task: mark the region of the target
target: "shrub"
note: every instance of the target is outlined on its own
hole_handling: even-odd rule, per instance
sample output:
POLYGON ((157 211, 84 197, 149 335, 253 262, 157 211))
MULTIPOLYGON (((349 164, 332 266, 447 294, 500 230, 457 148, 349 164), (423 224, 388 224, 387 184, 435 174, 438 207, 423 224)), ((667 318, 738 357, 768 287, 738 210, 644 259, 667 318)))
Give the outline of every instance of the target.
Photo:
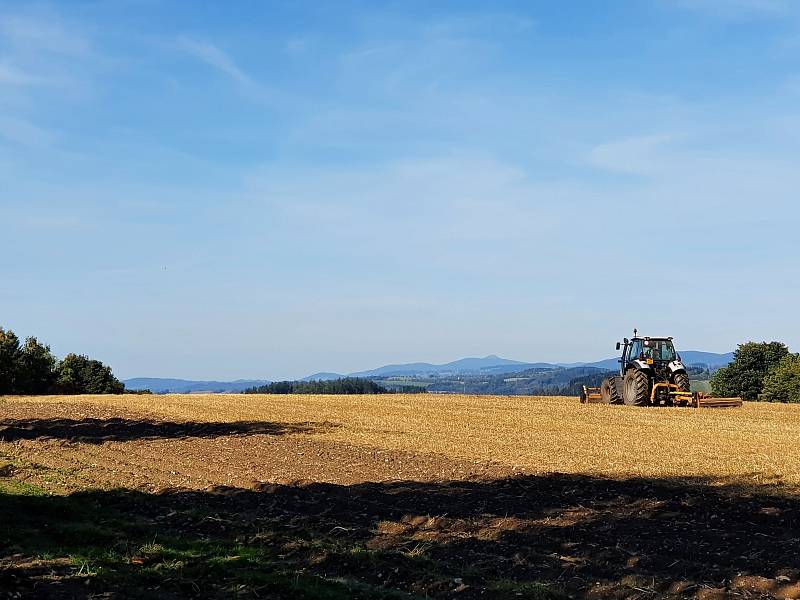
POLYGON ((714 394, 721 397, 730 396, 739 396, 746 400, 757 400, 763 389, 764 379, 773 367, 777 365, 790 352, 784 343, 772 341, 759 343, 751 342, 740 344, 734 354, 734 359, 729 365, 718 370, 711 378, 710 383, 714 394))
POLYGON ((111 369, 99 361, 90 359, 86 356, 70 353, 58 365, 56 372, 56 389, 59 393, 68 394, 120 394, 124 392, 124 385, 112 373, 111 369))
POLYGON ((800 402, 800 354, 789 354, 781 359, 781 360, 767 375, 764 380, 763 392, 763 396, 765 400, 776 402, 789 402, 796 403, 800 402))

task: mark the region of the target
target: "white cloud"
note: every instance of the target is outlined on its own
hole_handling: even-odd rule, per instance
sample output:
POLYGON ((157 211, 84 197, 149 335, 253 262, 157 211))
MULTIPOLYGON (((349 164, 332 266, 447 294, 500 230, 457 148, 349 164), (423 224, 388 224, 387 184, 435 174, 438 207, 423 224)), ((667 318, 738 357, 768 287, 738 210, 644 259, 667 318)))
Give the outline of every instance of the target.
POLYGON ((37 148, 46 147, 52 145, 56 138, 55 134, 32 123, 22 118, 5 116, 0 116, 0 137, 8 141, 25 146, 37 148))
POLYGON ((772 17, 780 17, 792 13, 797 7, 797 3, 792 0, 667 0, 668 3, 678 7, 693 10, 716 17, 730 19, 746 18, 755 16, 772 17))
POLYGON ((285 42, 285 49, 287 53, 294 55, 302 54, 309 48, 310 42, 308 37, 292 37, 285 42))
POLYGON ((88 38, 68 27, 59 19, 51 15, 26 16, 12 15, 0 15, 0 37, 18 51, 39 53, 46 52, 62 55, 80 55, 88 53, 90 49, 88 38))
POLYGON ((208 42, 195 40, 182 36, 179 39, 179 43, 182 48, 196 58, 227 76, 239 84, 248 87, 257 87, 256 82, 246 73, 242 70, 228 54, 218 47, 208 42))
MULTIPOLYGON (((32 10, 25 13, 13 14, 0 12, 0 86, 21 88, 29 88, 41 86, 56 86, 65 91, 84 91, 92 71, 102 59, 92 53, 90 39, 81 27, 50 11, 32 10)), ((35 90, 25 90, 26 98, 34 98, 35 90)))
POLYGON ((663 148, 671 142, 675 141, 676 136, 671 134, 654 134, 627 138, 619 140, 615 140, 600 144, 591 149, 588 162, 597 167, 609 170, 632 174, 647 175, 652 174, 663 165, 663 158, 658 157, 663 148))
POLYGON ((13 85, 18 86, 37 85, 47 83, 47 80, 41 77, 27 73, 7 63, 0 63, 0 85, 13 85))
POLYGON ((306 102, 303 98, 268 86, 259 81, 244 69, 225 51, 216 45, 206 41, 180 35, 177 40, 178 48, 223 75, 234 83, 242 95, 249 100, 272 105, 295 108, 306 102))
MULTIPOLYGON (((343 255, 360 261, 385 259, 388 265, 402 259, 408 264, 437 265, 446 272, 481 268, 501 272, 506 268, 516 268, 518 256, 545 256, 556 246, 573 202, 588 193, 572 183, 532 181, 524 170, 514 165, 475 155, 449 155, 425 159, 392 161, 358 168, 299 169, 276 165, 251 176, 246 195, 249 199, 247 223, 268 223, 271 236, 285 237, 291 245, 326 246, 343 255)), ((585 222, 594 225, 605 218, 603 206, 589 204, 582 207, 585 222)), ((584 228, 582 221, 572 228, 578 232, 584 228)))

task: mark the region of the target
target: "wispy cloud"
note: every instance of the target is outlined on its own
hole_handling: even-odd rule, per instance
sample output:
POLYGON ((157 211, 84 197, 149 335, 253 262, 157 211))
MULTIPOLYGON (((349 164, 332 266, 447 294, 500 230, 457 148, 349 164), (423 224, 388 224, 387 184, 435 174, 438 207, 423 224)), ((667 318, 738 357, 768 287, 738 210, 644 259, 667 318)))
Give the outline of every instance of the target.
POLYGON ((459 271, 464 267, 462 252, 489 268, 494 261, 509 261, 515 252, 533 252, 558 226, 554 200, 564 200, 565 191, 562 187, 529 180, 527 172, 515 165, 476 155, 451 155, 405 160, 399 160, 357 168, 325 168, 302 172, 287 165, 267 169, 251 176, 248 183, 252 222, 262 222, 267 214, 274 227, 288 233, 295 243, 307 233, 314 232, 308 243, 340 248, 344 254, 367 252, 371 260, 381 257, 392 263, 399 253, 412 264, 437 263, 442 267, 459 271), (537 238, 530 235, 532 223, 539 227, 537 238))
POLYGON ((50 11, 35 10, 23 13, 4 13, 0 9, 0 85, 22 87, 30 86, 73 85, 83 78, 88 66, 95 63, 97 57, 93 55, 90 39, 81 26, 75 24, 50 11))
POLYGON ((18 144, 29 147, 38 148, 46 147, 52 145, 56 138, 54 133, 38 126, 22 118, 5 116, 0 116, 0 138, 18 144))
POLYGON ((667 0, 668 3, 681 8, 693 10, 717 17, 731 19, 747 18, 755 16, 774 17, 781 17, 796 11, 798 4, 792 0, 667 0))
POLYGON ((195 38, 182 35, 177 38, 177 46, 179 50, 203 63, 232 82, 241 96, 250 101, 293 109, 308 104, 306 99, 283 90, 272 87, 264 83, 240 66, 234 58, 225 50, 213 43, 195 38))
POLYGON ((0 63, 0 85, 13 85, 18 86, 37 85, 47 83, 47 79, 27 73, 16 67, 7 63, 0 63))
POLYGON ((593 166, 612 171, 643 175, 651 174, 656 171, 661 163, 659 159, 659 152, 669 143, 675 141, 677 136, 670 134, 655 134, 653 135, 644 135, 611 141, 600 144, 592 148, 589 153, 589 161, 593 166))
POLYGON ((46 52, 62 55, 77 55, 86 54, 90 49, 90 44, 88 38, 68 27, 58 18, 50 14, 32 16, 8 15, 0 15, 0 36, 17 51, 46 52))
POLYGON ((248 88, 257 88, 259 87, 255 80, 239 67, 233 59, 224 51, 217 46, 211 43, 182 36, 178 39, 180 47, 196 58, 225 75, 237 83, 248 88))

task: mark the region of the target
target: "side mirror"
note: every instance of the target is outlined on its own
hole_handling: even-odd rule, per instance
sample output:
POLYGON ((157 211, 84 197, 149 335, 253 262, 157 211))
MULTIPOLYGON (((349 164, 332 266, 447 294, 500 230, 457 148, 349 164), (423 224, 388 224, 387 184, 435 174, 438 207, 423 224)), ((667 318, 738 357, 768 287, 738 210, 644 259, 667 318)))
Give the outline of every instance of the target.
POLYGON ((624 343, 627 345, 629 342, 628 338, 624 338, 624 343))
POLYGON ((616 345, 616 350, 620 350, 621 346, 620 342, 617 342, 616 345))

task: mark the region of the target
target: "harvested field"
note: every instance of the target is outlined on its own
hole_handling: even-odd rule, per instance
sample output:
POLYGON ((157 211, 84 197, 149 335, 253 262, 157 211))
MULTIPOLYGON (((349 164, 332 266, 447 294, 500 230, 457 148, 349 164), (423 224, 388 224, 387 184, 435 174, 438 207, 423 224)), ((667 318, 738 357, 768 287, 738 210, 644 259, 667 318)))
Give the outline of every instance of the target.
MULTIPOLYGON (((664 409, 633 410, 626 406, 581 405, 573 398, 555 398, 406 395, 331 397, 325 396, 169 395, 165 396, 130 396, 46 397, 32 402, 26 398, 8 399, 2 406, 5 421, 19 419, 17 429, 25 426, 25 419, 32 419, 39 431, 47 423, 35 422, 39 419, 78 421, 89 418, 194 422, 201 424, 265 423, 277 428, 302 428, 301 439, 375 450, 427 455, 434 454, 454 460, 481 465, 489 463, 526 473, 566 473, 624 477, 701 477, 742 484, 783 484, 789 487, 800 486, 800 452, 794 451, 800 439, 800 406, 748 403, 743 408, 726 410, 664 409)), ((207 448, 202 454, 212 460, 233 460, 252 437, 247 435, 160 435, 159 450, 168 457, 180 438, 205 438, 212 444, 223 438, 230 448, 207 448)), ((104 439, 99 427, 87 437, 115 443, 106 447, 127 453, 122 444, 135 439, 104 439)), ((57 442, 79 434, 79 427, 65 432, 52 431, 44 435, 57 442)), ((337 467, 325 481, 350 483, 359 478, 343 479, 337 467)), ((399 468, 386 476, 418 478, 399 468)), ((218 476, 209 483, 234 484, 218 476)), ((130 438, 145 439, 147 434, 130 433, 130 438)), ((368 468, 363 479, 373 479, 368 468)), ((13 434, 0 432, 7 440, 13 434)), ((259 481, 259 472, 250 473, 259 481)))
POLYGON ((0 592, 43 597, 241 597, 374 598, 426 596, 470 598, 631 597, 800 597, 800 452, 800 406, 757 404, 727 410, 651 409, 579 404, 575 398, 546 398, 395 395, 357 397, 205 395, 125 396, 2 398, 0 408, 0 518, 13 526, 0 530, 0 592))

